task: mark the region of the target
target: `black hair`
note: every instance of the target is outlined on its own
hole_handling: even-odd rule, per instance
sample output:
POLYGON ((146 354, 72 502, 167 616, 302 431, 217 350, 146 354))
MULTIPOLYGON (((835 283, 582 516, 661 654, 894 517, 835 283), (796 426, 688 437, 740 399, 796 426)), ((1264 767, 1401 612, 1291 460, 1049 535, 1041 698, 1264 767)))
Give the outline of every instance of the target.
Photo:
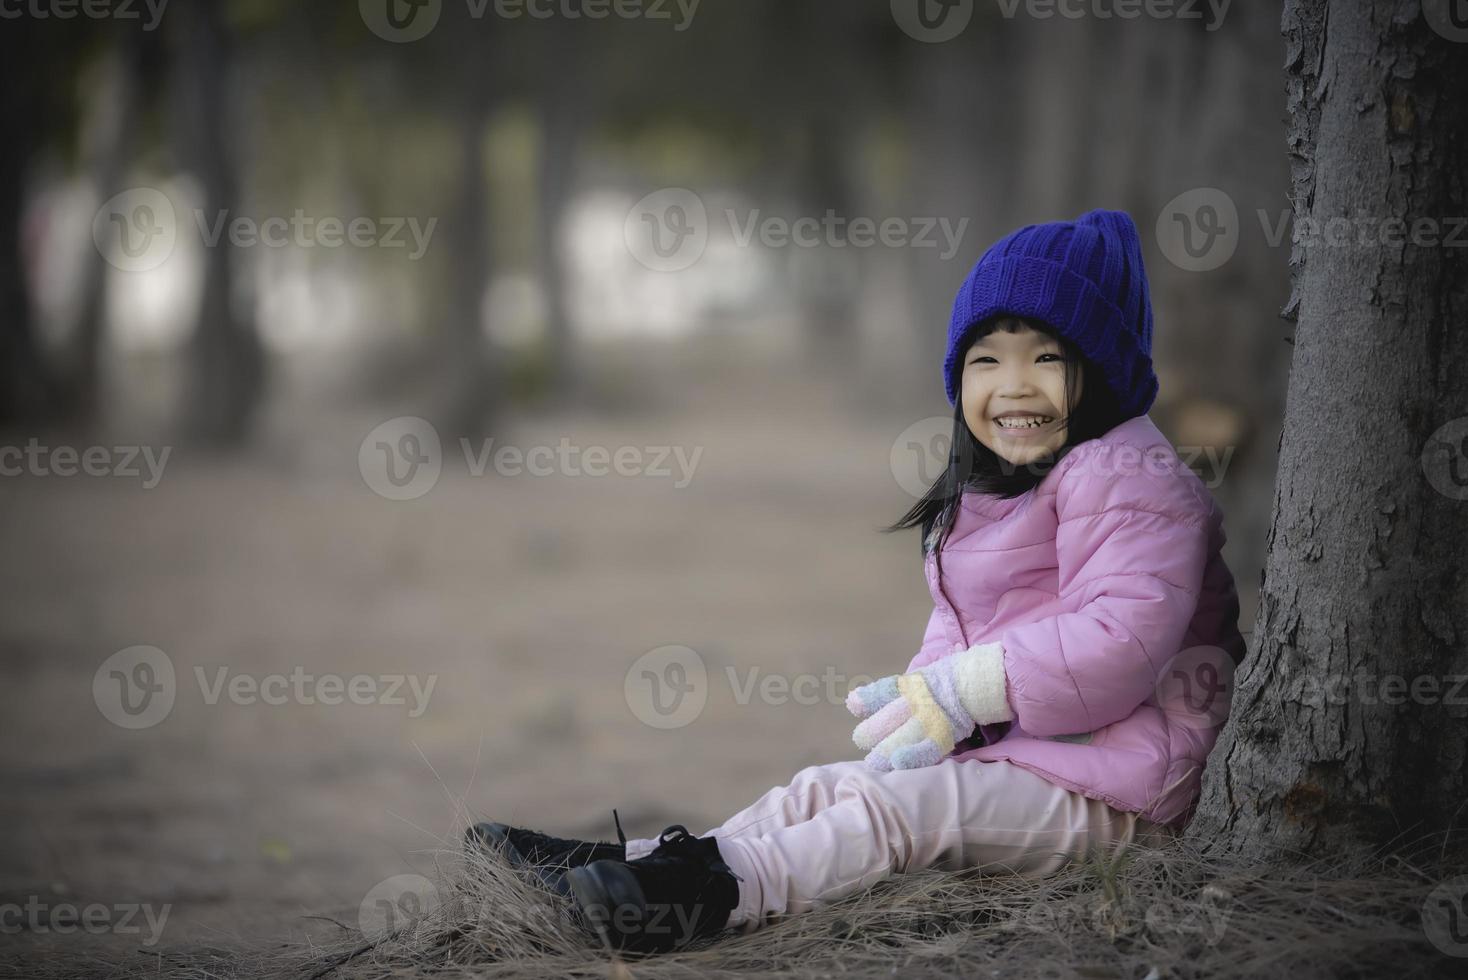
POLYGON ((1016 334, 1028 326, 1059 343, 1065 353, 1065 403, 1060 421, 1066 426, 1066 442, 1058 449, 1022 466, 1005 459, 976 439, 964 417, 961 390, 955 401, 949 456, 945 470, 916 504, 897 523, 882 529, 886 533, 920 525, 923 537, 923 553, 937 552, 941 577, 941 550, 955 520, 959 500, 964 489, 1008 500, 1033 490, 1074 446, 1103 435, 1124 420, 1118 401, 1098 367, 1070 341, 1047 323, 1029 318, 1000 314, 972 326, 958 346, 960 372, 970 346, 997 330, 1016 334), (1076 398, 1077 384, 1081 386, 1081 398, 1076 398))

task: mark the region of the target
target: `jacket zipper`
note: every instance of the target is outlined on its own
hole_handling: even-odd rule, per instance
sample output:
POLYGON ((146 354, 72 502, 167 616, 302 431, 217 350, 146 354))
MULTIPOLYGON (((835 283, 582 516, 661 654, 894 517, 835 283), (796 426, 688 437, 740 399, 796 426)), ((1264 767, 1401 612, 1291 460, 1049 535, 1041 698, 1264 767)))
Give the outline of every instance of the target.
POLYGON ((925 560, 925 576, 943 622, 952 652, 959 652, 970 647, 955 608, 946 595, 939 580, 937 568, 936 553, 932 551, 925 560))
MULTIPOLYGON (((950 643, 951 653, 959 653, 971 647, 955 608, 944 592, 938 577, 935 554, 930 554, 925 562, 925 576, 941 617, 950 643)), ((975 729, 980 740, 980 747, 996 744, 1013 726, 1007 722, 989 726, 980 726, 975 729)))

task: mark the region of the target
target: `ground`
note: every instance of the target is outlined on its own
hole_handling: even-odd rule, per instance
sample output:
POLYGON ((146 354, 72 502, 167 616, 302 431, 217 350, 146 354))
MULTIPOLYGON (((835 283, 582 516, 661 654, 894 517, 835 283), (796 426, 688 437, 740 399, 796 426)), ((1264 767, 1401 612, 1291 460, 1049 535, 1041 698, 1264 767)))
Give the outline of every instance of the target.
MULTIPOLYGON (((562 833, 612 837, 614 806, 631 836, 651 836, 676 821, 702 832, 806 764, 852 756, 846 678, 901 669, 916 649, 930 608, 913 533, 877 534, 912 502, 890 473, 890 446, 902 426, 844 416, 828 397, 787 392, 780 398, 704 399, 698 411, 517 421, 494 445, 634 446, 703 449, 687 487, 673 459, 669 476, 473 476, 452 444, 439 484, 417 500, 389 501, 370 491, 357 466, 360 440, 384 413, 348 417, 235 457, 175 450, 156 488, 126 477, 12 477, 0 484, 4 610, 0 623, 4 842, 0 847, 0 902, 52 911, 62 903, 169 908, 155 949, 293 939, 332 927, 304 914, 355 918, 359 903, 384 878, 431 867, 433 850, 458 836, 467 810, 562 833), (644 653, 673 643, 694 649, 708 667, 708 705, 686 726, 661 731, 638 720, 623 689, 629 667, 644 653), (137 644, 164 650, 176 669, 176 704, 156 726, 128 731, 107 721, 93 699, 93 676, 109 655, 137 644), (235 703, 226 690, 209 704, 222 667, 226 678, 304 675, 307 692, 321 675, 410 675, 431 693, 418 717, 408 684, 398 692, 407 704, 235 703), (794 692, 748 686, 770 674, 814 677, 794 692)), ((84 955, 142 946, 150 933, 140 913, 141 931, 5 932, 0 943, 22 956, 58 949, 84 955)))
POLYGON ((458 446, 448 445, 443 477, 417 500, 389 501, 370 490, 357 464, 361 438, 390 412, 340 413, 307 429, 271 422, 280 436, 238 456, 176 449, 156 488, 125 477, 9 477, 0 482, 0 624, 1 794, 0 906, 38 909, 2 923, 0 963, 26 963, 52 952, 80 958, 273 944, 340 935, 325 915, 354 926, 368 892, 392 876, 432 869, 435 849, 455 845, 469 813, 566 834, 611 838, 614 806, 630 836, 653 836, 675 821, 701 833, 807 764, 856 757, 843 700, 851 679, 899 671, 917 649, 930 609, 914 532, 878 534, 913 502, 892 475, 891 446, 909 420, 855 412, 830 388, 774 384, 641 412, 516 417, 494 445, 595 445, 702 449, 692 480, 683 488, 675 461, 668 476, 470 475, 458 446), (138 644, 163 650, 176 670, 175 706, 157 725, 133 731, 108 722, 94 697, 94 675, 108 656, 138 644), (400 704, 249 703, 212 693, 221 670, 255 684, 271 676, 338 677, 408 675, 430 694, 420 714, 405 683, 400 704), (707 667, 707 706, 683 727, 657 729, 626 693, 629 668, 645 653, 671 644, 692 648, 707 667), (57 933, 64 904, 106 906, 98 928, 57 933), (156 938, 146 917, 167 913, 156 938))

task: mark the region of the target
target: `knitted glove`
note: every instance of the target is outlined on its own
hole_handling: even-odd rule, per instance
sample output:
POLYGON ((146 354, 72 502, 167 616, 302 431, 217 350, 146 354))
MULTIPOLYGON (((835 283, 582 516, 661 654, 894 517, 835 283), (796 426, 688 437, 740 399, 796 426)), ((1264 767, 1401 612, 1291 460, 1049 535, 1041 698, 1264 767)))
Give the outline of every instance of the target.
POLYGON ((1011 721, 1014 716, 1007 700, 1002 646, 998 642, 979 645, 942 658, 914 672, 889 676, 857 688, 848 694, 846 708, 863 721, 854 729, 853 742, 867 753, 866 766, 877 771, 920 768, 939 763, 960 740, 968 737, 976 725, 1011 721))

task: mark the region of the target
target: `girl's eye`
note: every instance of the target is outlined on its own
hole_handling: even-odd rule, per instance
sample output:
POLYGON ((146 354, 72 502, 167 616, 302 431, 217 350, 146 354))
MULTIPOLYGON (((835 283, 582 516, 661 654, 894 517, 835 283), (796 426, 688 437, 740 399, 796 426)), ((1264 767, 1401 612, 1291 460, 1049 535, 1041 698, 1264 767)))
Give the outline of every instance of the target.
MULTIPOLYGON (((1043 362, 1043 358, 1052 358, 1059 362, 1065 359, 1060 355, 1047 353, 1037 356, 1037 362, 1043 362)), ((996 359, 990 356, 978 356, 968 363, 992 362, 996 359)))

